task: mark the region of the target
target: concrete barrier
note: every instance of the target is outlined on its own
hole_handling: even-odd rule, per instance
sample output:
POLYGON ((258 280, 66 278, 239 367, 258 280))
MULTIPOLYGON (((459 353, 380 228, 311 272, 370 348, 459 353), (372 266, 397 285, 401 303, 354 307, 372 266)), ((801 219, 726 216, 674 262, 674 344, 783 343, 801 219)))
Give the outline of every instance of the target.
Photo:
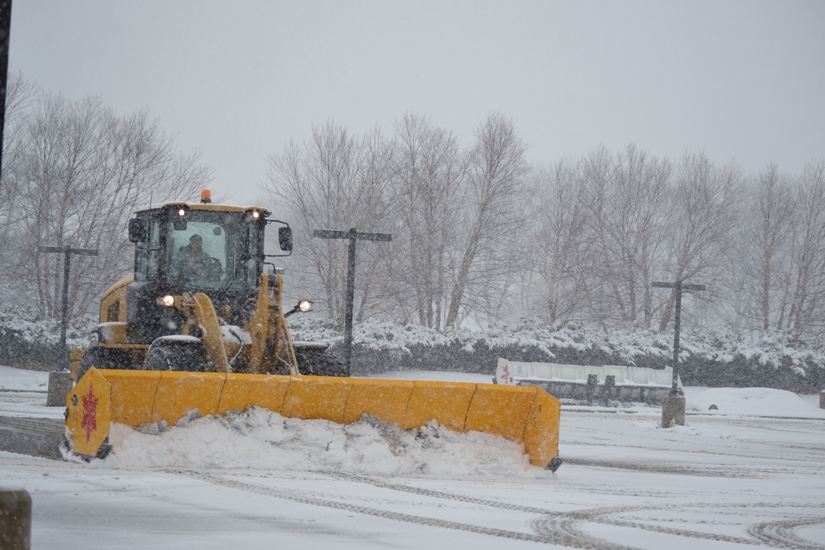
POLYGON ((682 396, 668 396, 663 400, 662 409, 662 428, 669 428, 674 425, 685 426, 685 417, 686 399, 682 396))
POLYGON ((65 407, 67 396, 72 387, 71 373, 67 371, 61 371, 59 372, 49 372, 49 379, 46 405, 50 407, 65 407))
POLYGON ((31 537, 31 520, 32 504, 30 496, 26 490, 6 490, 0 489, 0 547, 4 550, 29 550, 31 537))

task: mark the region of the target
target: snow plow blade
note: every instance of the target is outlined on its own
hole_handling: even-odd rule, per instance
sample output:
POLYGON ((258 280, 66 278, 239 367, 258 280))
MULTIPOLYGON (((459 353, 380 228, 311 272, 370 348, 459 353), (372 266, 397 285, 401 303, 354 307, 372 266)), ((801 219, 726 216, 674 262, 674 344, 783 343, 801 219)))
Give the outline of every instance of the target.
POLYGON ((371 415, 405 429, 419 428, 433 420, 457 432, 478 431, 499 435, 522 444, 533 465, 544 468, 557 463, 560 404, 558 400, 536 386, 527 387, 486 384, 355 378, 157 371, 101 370, 91 368, 67 396, 66 438, 72 452, 88 457, 101 456, 107 451, 110 422, 121 423, 137 429, 143 424, 164 421, 171 426, 196 408, 200 416, 219 415, 253 406, 264 408, 290 418, 319 419, 345 424, 357 421, 364 415, 371 415))

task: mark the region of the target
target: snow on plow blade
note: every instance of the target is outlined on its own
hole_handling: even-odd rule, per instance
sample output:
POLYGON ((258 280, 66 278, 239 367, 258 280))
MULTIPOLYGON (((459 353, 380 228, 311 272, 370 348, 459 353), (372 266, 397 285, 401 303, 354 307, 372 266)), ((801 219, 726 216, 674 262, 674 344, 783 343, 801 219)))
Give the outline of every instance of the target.
POLYGON ((407 429, 418 428, 433 420, 458 432, 479 431, 502 436, 523 444, 532 464, 544 468, 558 455, 559 401, 539 388, 451 382, 216 373, 116 370, 90 369, 67 396, 66 436, 72 451, 85 456, 99 455, 107 442, 110 422, 120 423, 136 428, 145 423, 165 421, 171 426, 195 408, 201 416, 221 414, 254 406, 268 409, 287 417, 305 419, 323 419, 344 424, 354 422, 366 414, 407 429))

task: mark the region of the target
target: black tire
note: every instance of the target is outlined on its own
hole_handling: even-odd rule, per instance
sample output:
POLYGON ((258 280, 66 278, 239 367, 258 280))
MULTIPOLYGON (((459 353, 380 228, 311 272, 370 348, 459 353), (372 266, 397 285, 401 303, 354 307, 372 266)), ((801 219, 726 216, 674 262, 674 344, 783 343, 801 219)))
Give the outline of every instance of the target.
POLYGON ((98 369, 123 369, 130 370, 136 368, 136 361, 129 355, 121 350, 106 348, 94 347, 87 350, 82 357, 78 367, 76 380, 79 381, 92 365, 98 369))
POLYGON ((300 349, 295 349, 299 372, 304 375, 318 376, 347 377, 347 369, 345 364, 332 354, 324 350, 308 348, 300 349))
POLYGON ((166 338, 162 337, 155 340, 151 345, 147 353, 143 368, 145 370, 183 371, 190 372, 203 372, 207 370, 207 357, 201 341, 196 339, 189 339, 183 340, 175 338, 166 338))

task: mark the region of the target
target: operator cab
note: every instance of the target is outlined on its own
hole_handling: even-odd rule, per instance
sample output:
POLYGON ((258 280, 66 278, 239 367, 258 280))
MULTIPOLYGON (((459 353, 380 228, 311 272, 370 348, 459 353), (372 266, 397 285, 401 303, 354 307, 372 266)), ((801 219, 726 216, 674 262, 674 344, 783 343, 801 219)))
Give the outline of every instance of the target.
MULTIPOLYGON (((164 296, 200 292, 207 294, 217 308, 227 305, 230 311, 239 314, 246 303, 255 297, 265 258, 264 237, 269 212, 265 208, 252 207, 246 208, 209 204, 168 203, 158 208, 140 211, 129 222, 129 240, 136 244, 134 272, 134 282, 127 287, 127 321, 129 326, 147 333, 134 336, 141 341, 150 341, 158 336, 178 333, 179 328, 174 319, 165 319, 176 314, 161 303, 164 296)), ((288 253, 292 248, 291 229, 282 221, 279 231, 280 249, 288 253)))
POLYGON ((157 209, 139 212, 130 223, 130 240, 136 241, 135 265, 135 281, 154 281, 173 293, 200 291, 205 292, 235 292, 254 291, 264 260, 264 229, 268 212, 262 209, 247 210, 206 209, 181 203, 172 203, 157 209))

